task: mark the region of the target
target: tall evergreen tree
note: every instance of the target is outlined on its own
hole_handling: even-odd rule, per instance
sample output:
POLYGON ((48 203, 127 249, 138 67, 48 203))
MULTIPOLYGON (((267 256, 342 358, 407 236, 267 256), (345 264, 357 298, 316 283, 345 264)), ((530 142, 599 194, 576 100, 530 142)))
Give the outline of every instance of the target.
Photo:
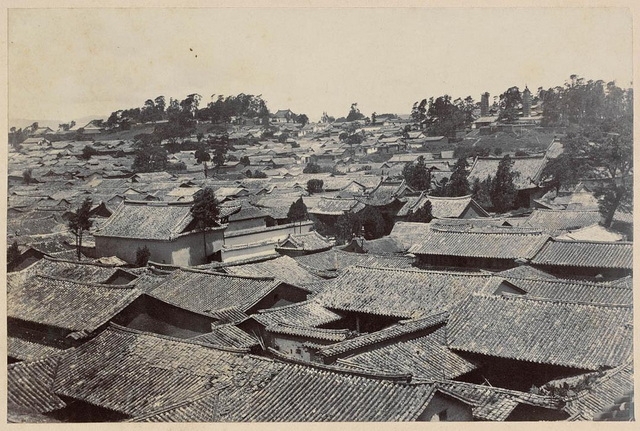
POLYGON ((92 201, 91 198, 87 197, 76 211, 69 216, 68 227, 76 238, 77 259, 81 260, 81 252, 83 233, 84 231, 88 231, 92 226, 93 222, 90 218, 90 213, 92 205, 92 201))
POLYGON ((433 220, 432 209, 432 205, 431 201, 427 200, 424 205, 414 212, 410 213, 408 217, 408 221, 413 222, 429 223, 433 220))
POLYGON ((470 185, 468 179, 469 172, 466 170, 469 166, 466 157, 459 157, 455 164, 449 181, 446 187, 446 195, 451 197, 464 196, 468 195, 470 191, 470 185))
POLYGON ((308 219, 308 213, 307 208, 301 196, 298 200, 291 204, 287 216, 290 222, 294 223, 297 222, 301 222, 308 219))
POLYGON ((491 184, 490 197, 494 208, 497 212, 502 213, 510 210, 513 208, 516 196, 516 190, 514 181, 518 174, 512 170, 514 162, 509 155, 505 155, 499 163, 496 175, 491 184))
POLYGON ((407 184, 408 185, 415 190, 422 191, 428 191, 431 184, 431 171, 426 166, 425 160, 423 156, 419 156, 415 164, 411 163, 406 164, 403 169, 402 174, 407 184))
POLYGON ((190 210, 196 225, 196 229, 203 233, 203 240, 204 254, 205 260, 207 255, 206 238, 206 232, 212 228, 218 225, 219 208, 218 203, 213 190, 211 187, 207 187, 194 193, 194 201, 190 210))

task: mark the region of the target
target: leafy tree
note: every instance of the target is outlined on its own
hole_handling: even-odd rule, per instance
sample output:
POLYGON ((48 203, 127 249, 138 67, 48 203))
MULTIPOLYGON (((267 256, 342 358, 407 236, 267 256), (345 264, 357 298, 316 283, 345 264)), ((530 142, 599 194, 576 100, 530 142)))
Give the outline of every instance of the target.
POLYGON ((164 171, 167 166, 167 150, 161 146, 159 138, 154 134, 139 134, 134 137, 134 161, 131 169, 136 172, 151 172, 164 171))
MULTIPOLYGON (((336 242, 339 244, 344 244, 352 239, 356 235, 360 233, 362 226, 360 218, 355 214, 347 212, 337 218, 335 226, 335 232, 336 242)), ((331 228, 316 223, 316 230, 325 236, 331 228), (327 232, 323 233, 322 227, 326 228, 327 232)))
POLYGON ((24 183, 28 185, 32 183, 30 182, 33 182, 32 169, 26 169, 22 174, 24 183))
POLYGON ((303 128, 306 124, 310 123, 309 122, 309 119, 307 115, 305 114, 301 114, 296 117, 296 122, 301 124, 303 128))
POLYGON ((371 124, 374 125, 376 124, 377 115, 376 112, 373 112, 371 115, 371 124))
POLYGON ((322 169, 318 164, 314 163, 308 163, 303 170, 303 173, 307 174, 308 173, 313 174, 322 172, 322 169))
POLYGON ((425 158, 420 155, 415 163, 409 163, 404 166, 402 173, 403 177, 408 185, 415 190, 422 191, 428 191, 431 183, 431 171, 426 166, 425 158))
POLYGON ((427 115, 426 116, 427 110, 427 99, 423 99, 419 102, 415 102, 412 109, 411 116, 414 122, 424 127, 426 121, 427 115))
POLYGON ((371 206, 366 206, 358 215, 361 223, 365 239, 376 239, 385 235, 386 227, 387 223, 383 217, 377 209, 371 206))
POLYGON ((499 163, 495 178, 493 180, 491 185, 490 196, 493 206, 497 212, 502 213, 511 210, 514 206, 516 195, 516 190, 514 182, 517 176, 517 173, 513 172, 512 169, 514 163, 509 155, 505 155, 499 163))
POLYGON ((94 148, 92 146, 86 145, 85 146, 82 151, 81 158, 87 160, 89 160, 93 155, 97 155, 98 151, 94 148))
POLYGON ((307 190, 310 194, 317 193, 321 193, 323 189, 323 180, 319 179, 309 179, 307 183, 307 190))
POLYGON ((136 251, 136 258, 135 265, 139 267, 143 267, 147 266, 150 256, 150 251, 149 249, 146 245, 142 247, 138 247, 136 251))
POLYGON ((350 122, 364 119, 365 117, 360 111, 357 106, 357 103, 353 103, 351 106, 350 110, 346 118, 346 121, 350 122))
POLYGON ((215 196, 214 190, 210 187, 205 187, 194 194, 194 200, 190 210, 192 216, 195 223, 195 228, 203 233, 203 248, 205 259, 207 255, 206 242, 206 232, 218 225, 219 208, 219 204, 215 196))
POLYGON ((248 156, 243 156, 239 159, 239 163, 245 166, 250 166, 250 160, 248 156))
POLYGON ((465 196, 469 194, 470 188, 468 177, 469 172, 467 170, 469 166, 466 157, 459 157, 455 164, 449 181, 447 184, 445 194, 452 197, 465 196))
POLYGON ((492 180, 490 175, 482 182, 479 178, 475 178, 472 187, 471 191, 473 199, 481 206, 485 209, 490 209, 492 205, 490 195, 492 180))
POLYGON ((307 208, 303 201, 302 196, 298 200, 291 204, 287 216, 289 222, 293 223, 297 222, 301 222, 308 219, 308 213, 307 208))
POLYGON ((206 162, 211 160, 211 157, 206 148, 204 145, 200 144, 196 150, 194 156, 196 159, 196 163, 201 164, 202 162, 206 162))
POLYGON ((449 95, 439 96, 436 100, 430 99, 427 114, 427 133, 434 136, 445 136, 451 139, 456 139, 456 132, 458 128, 464 127, 465 123, 465 117, 462 111, 457 106, 453 104, 449 95))
POLYGON ((70 214, 68 222, 68 227, 76 238, 77 259, 81 260, 81 254, 82 240, 84 231, 88 231, 93 226, 93 222, 90 218, 90 213, 92 206, 92 198, 87 197, 76 211, 70 214))
POLYGON ((408 221, 413 222, 429 223, 433 220, 432 209, 432 205, 431 201, 427 200, 424 205, 414 212, 411 212, 408 217, 408 221))
POLYGON ((522 103, 522 96, 517 85, 508 89, 500 95, 500 112, 498 118, 499 121, 507 123, 515 122, 519 115, 519 107, 522 103))
POLYGON ((21 255, 17 241, 14 240, 8 248, 7 253, 7 270, 10 271, 18 265, 21 255))

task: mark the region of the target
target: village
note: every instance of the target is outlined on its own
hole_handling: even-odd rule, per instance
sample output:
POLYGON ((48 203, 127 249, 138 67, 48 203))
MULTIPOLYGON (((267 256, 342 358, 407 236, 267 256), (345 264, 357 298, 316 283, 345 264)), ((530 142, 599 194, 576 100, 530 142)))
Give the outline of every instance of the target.
MULTIPOLYGON (((338 120, 325 113, 317 123, 289 109, 269 110, 260 96, 234 95, 205 104, 197 93, 180 100, 149 99, 142 108, 116 111, 106 120, 61 124, 57 130, 35 124, 9 133, 9 179, 7 229, 8 417, 10 422, 534 421, 628 420, 633 414, 633 299, 632 276, 633 218, 629 189, 632 182, 632 157, 619 159, 612 171, 605 148, 633 149, 625 128, 590 137, 589 145, 580 147, 571 125, 578 123, 571 106, 559 108, 553 90, 536 92, 511 86, 503 95, 453 101, 447 96, 416 102, 410 114, 363 114, 354 102, 338 120), (583 165, 595 149, 603 163, 583 165)), ((606 114, 623 124, 631 94, 610 84, 602 93, 606 114)), ((599 90, 605 84, 572 77, 573 83, 556 93, 599 90)))

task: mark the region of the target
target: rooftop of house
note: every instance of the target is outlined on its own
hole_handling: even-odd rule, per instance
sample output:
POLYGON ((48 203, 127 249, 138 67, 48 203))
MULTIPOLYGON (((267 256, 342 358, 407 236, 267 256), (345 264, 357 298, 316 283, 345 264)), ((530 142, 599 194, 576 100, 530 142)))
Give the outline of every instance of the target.
POLYGON ((532 260, 532 264, 558 266, 566 266, 588 268, 621 269, 632 270, 633 262, 633 242, 610 242, 574 241, 557 240, 553 239, 545 244, 532 260))
POLYGON ((432 215, 436 218, 457 218, 461 217, 470 205, 481 217, 488 217, 489 215, 470 195, 458 197, 442 197, 430 196, 423 192, 417 197, 407 197, 407 203, 398 211, 397 216, 407 216, 410 212, 414 212, 423 207, 427 201, 431 202, 432 208, 432 215))
MULTIPOLYGON (((520 173, 514 182, 517 189, 525 189, 535 187, 547 159, 542 156, 540 157, 520 157, 512 158, 513 163, 512 171, 520 173)), ((477 158, 470 170, 468 180, 472 182, 477 178, 481 181, 486 180, 487 176, 495 177, 501 158, 477 158)))
POLYGON ((278 248, 285 250, 310 251, 308 252, 317 251, 322 251, 330 249, 333 245, 326 238, 315 231, 304 233, 290 234, 278 244, 278 248))
POLYGON ((474 295, 469 296, 452 309, 448 325, 447 342, 451 349, 522 361, 593 370, 621 365, 632 351, 632 331, 633 311, 631 305, 613 305, 589 304, 555 300, 526 298, 520 295, 500 296, 474 295))

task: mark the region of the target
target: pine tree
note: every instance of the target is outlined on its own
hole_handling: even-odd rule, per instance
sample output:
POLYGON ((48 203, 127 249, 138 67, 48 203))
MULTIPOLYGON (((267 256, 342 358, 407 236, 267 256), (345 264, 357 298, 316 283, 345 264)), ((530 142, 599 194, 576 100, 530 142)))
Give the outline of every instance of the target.
POLYGON ((460 157, 455 164, 449 181, 446 187, 446 196, 456 197, 469 195, 470 187, 468 179, 468 173, 467 169, 469 165, 465 157, 460 157))
POLYGON ((431 184, 431 171, 426 166, 425 160, 423 156, 419 156, 415 164, 411 163, 405 165, 402 174, 407 184, 408 185, 415 190, 422 191, 428 191, 431 184))
POLYGON ((219 213, 218 202, 212 188, 207 187, 194 193, 194 201, 190 210, 196 225, 196 229, 203 233, 203 243, 205 260, 207 255, 206 242, 206 232, 213 227, 218 226, 218 217, 219 213))
POLYGON ((81 260, 81 252, 83 232, 88 230, 93 226, 93 222, 90 218, 90 213, 92 205, 92 200, 88 196, 74 214, 73 212, 69 217, 68 226, 69 228, 76 238, 77 259, 81 260))
POLYGON ((490 196, 493 206, 498 213, 503 213, 512 209, 514 205, 516 196, 516 190, 514 182, 517 175, 512 169, 514 163, 509 155, 505 155, 500 162, 494 179, 491 185, 490 196))
POLYGON ((294 223, 297 222, 301 222, 308 219, 308 213, 307 208, 301 196, 296 202, 292 203, 289 209, 287 216, 290 222, 294 223))
POLYGON ((408 217, 408 221, 413 222, 429 223, 433 220, 432 209, 432 204, 428 199, 424 205, 414 212, 410 213, 408 217))

